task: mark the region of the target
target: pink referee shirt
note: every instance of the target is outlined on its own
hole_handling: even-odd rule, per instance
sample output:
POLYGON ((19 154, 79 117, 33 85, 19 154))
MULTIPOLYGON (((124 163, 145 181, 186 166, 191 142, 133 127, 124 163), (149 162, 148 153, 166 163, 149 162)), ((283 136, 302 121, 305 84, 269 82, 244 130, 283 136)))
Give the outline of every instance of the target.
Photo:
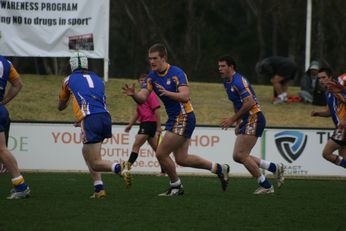
POLYGON ((137 106, 138 120, 141 122, 156 122, 155 111, 156 109, 160 107, 160 103, 155 93, 152 91, 147 99, 148 100, 144 103, 137 106))

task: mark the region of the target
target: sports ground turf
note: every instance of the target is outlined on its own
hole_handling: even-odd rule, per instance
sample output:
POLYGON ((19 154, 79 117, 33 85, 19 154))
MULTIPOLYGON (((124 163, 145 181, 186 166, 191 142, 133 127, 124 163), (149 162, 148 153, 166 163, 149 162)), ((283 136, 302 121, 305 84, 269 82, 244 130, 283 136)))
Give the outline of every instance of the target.
POLYGON ((108 194, 107 198, 100 200, 88 199, 92 192, 92 182, 88 174, 80 173, 23 173, 32 190, 32 195, 31 199, 11 201, 5 199, 10 189, 10 179, 8 175, 0 175, 0 230, 28 230, 80 230, 84 231, 93 230, 105 230, 116 231, 125 230, 152 231, 161 230, 165 231, 174 230, 283 230, 346 230, 345 200, 346 182, 341 180, 301 180, 287 179, 285 185, 273 195, 251 195, 257 186, 255 180, 247 178, 231 178, 229 188, 223 193, 217 177, 181 176, 185 189, 185 195, 177 197, 159 197, 155 195, 166 190, 168 178, 164 177, 135 175, 133 187, 127 190, 124 186, 121 178, 115 175, 109 174, 103 175, 108 194))

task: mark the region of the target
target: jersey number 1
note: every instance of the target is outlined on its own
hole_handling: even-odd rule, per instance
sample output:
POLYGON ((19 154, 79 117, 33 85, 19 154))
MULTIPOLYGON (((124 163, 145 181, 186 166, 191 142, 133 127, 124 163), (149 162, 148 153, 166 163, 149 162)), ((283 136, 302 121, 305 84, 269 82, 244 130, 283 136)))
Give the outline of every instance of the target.
POLYGON ((87 74, 82 76, 85 78, 86 78, 89 88, 94 88, 94 84, 90 75, 87 74))

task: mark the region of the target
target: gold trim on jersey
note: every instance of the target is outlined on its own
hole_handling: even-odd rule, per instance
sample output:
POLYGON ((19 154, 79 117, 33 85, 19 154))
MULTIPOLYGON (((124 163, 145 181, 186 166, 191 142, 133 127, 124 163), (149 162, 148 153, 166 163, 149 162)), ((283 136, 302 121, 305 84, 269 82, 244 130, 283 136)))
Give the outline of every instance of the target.
POLYGON ((187 114, 183 114, 181 113, 176 117, 175 122, 173 126, 173 130, 172 128, 173 133, 177 134, 182 136, 184 133, 186 128, 187 114))

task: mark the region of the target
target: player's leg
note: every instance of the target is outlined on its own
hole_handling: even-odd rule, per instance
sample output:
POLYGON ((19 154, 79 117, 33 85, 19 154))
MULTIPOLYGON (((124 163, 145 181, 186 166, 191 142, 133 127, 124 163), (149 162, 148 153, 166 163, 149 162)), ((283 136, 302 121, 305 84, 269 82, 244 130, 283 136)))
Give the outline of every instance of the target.
MULTIPOLYGON (((158 144, 159 144, 161 133, 159 132, 155 132, 154 136, 153 137, 149 136, 148 141, 149 144, 155 152, 156 152, 158 144)), ((158 176, 165 176, 166 174, 162 166, 160 165, 161 170, 158 176)))
POLYGON ((25 182, 23 177, 20 172, 18 168, 17 162, 15 158, 6 147, 6 140, 4 132, 0 132, 0 159, 1 161, 4 165, 9 173, 10 174, 12 183, 14 188, 11 192, 10 196, 6 198, 9 199, 21 199, 26 198, 30 196, 30 190, 28 186, 25 182))
POLYGON ((257 141, 257 136, 239 134, 241 135, 237 136, 234 147, 233 158, 236 162, 243 164, 254 178, 257 179, 258 182, 260 186, 254 193, 256 194, 269 193, 275 192, 271 184, 265 176, 260 172, 258 163, 250 156, 250 153, 257 141))
POLYGON ((130 165, 129 167, 133 165, 133 163, 137 160, 139 151, 142 145, 147 141, 149 136, 146 134, 138 134, 135 136, 135 140, 133 144, 132 149, 130 156, 128 160, 129 165, 130 165))
POLYGON ((12 154, 7 148, 7 140, 9 129, 9 117, 7 109, 3 106, 0 105, 0 162, 2 162, 11 176, 11 180, 14 187, 10 195, 7 199, 19 199, 26 198, 30 196, 30 190, 19 170, 17 162, 15 158, 12 154))
POLYGON ((89 162, 87 160, 86 155, 83 151, 83 156, 88 167, 88 169, 92 179, 93 179, 94 187, 94 192, 92 196, 89 198, 93 198, 97 199, 99 198, 103 198, 106 196, 106 192, 104 188, 104 182, 103 184, 101 172, 97 172, 93 170, 90 166, 89 162))
POLYGON ((112 136, 111 129, 112 125, 110 115, 107 113, 100 113, 87 116, 81 121, 81 125, 83 136, 83 146, 82 151, 85 158, 91 169, 96 172, 113 172, 123 177, 126 187, 132 186, 131 176, 128 171, 124 171, 124 167, 120 164, 116 163, 106 160, 102 160, 101 155, 101 146, 104 139, 112 136))
POLYGON ((345 146, 341 146, 339 149, 339 161, 340 159, 339 165, 345 168, 346 168, 346 144, 345 146))
MULTIPOLYGON (((336 140, 332 138, 328 140, 323 150, 322 154, 323 158, 332 163, 340 166, 342 161, 340 156, 335 154, 334 153, 335 150, 339 150, 341 147, 341 145, 337 143, 341 142, 337 140, 336 140)), ((340 154, 340 151, 339 152, 340 154)), ((343 161, 343 158, 342 159, 343 161)), ((344 161, 343 162, 344 164, 344 161)))
POLYGON ((156 156, 159 161, 161 166, 164 168, 170 179, 170 187, 168 191, 163 193, 159 194, 159 196, 169 196, 182 195, 183 193, 183 188, 182 183, 178 176, 176 172, 176 167, 174 161, 171 159, 170 154, 176 150, 179 146, 183 144, 184 140, 183 138, 169 131, 166 131, 161 143, 159 145, 156 152, 156 156))
POLYGON ((192 154, 188 154, 188 150, 190 141, 191 140, 181 136, 177 136, 176 140, 177 139, 181 139, 181 145, 174 152, 175 159, 177 164, 184 167, 190 167, 208 170, 215 174, 219 177, 221 181, 222 189, 225 191, 228 185, 229 177, 229 166, 225 164, 213 163, 212 162, 201 157, 197 155, 192 154))

